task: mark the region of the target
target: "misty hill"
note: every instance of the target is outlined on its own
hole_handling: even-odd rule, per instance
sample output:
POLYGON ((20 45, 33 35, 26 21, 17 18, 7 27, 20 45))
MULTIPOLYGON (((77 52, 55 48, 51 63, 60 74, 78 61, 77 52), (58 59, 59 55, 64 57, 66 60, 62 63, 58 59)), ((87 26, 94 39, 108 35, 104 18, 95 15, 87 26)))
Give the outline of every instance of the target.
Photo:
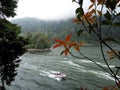
POLYGON ((12 22, 18 24, 20 27, 21 25, 22 32, 62 32, 60 31, 70 30, 77 27, 77 25, 71 21, 73 20, 71 19, 63 21, 46 21, 35 18, 22 18, 20 19, 16 19, 12 20, 12 22))
MULTIPOLYGON (((48 21, 42 20, 35 18, 22 18, 20 19, 16 19, 12 20, 12 22, 18 24, 20 27, 21 25, 22 33, 26 33, 31 32, 29 33, 36 32, 40 32, 44 33, 43 32, 48 34, 49 32, 49 37, 52 39, 58 37, 56 38, 63 39, 64 39, 66 35, 67 36, 69 34, 73 34, 73 40, 77 40, 76 39, 77 34, 76 34, 81 28, 80 26, 72 22, 72 19, 65 20, 59 21, 48 21)), ((118 40, 120 39, 120 28, 116 27, 111 27, 111 29, 108 34, 109 37, 112 37, 118 40)), ((93 33, 92 35, 92 39, 91 36, 89 34, 85 33, 83 33, 79 38, 82 40, 89 42, 93 42, 93 40, 94 40, 96 36, 93 33)), ((108 32, 106 31, 108 27, 109 26, 103 26, 102 29, 102 33, 104 36, 104 33, 108 32)))

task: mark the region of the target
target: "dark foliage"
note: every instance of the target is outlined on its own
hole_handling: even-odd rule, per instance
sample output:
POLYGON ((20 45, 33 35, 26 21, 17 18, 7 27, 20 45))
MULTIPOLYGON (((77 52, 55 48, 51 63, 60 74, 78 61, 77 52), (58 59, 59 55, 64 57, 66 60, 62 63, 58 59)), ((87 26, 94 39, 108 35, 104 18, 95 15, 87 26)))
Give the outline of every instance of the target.
POLYGON ((16 5, 18 0, 0 0, 0 16, 2 17, 6 17, 4 16, 9 17, 13 17, 17 14, 14 12, 16 7, 18 6, 16 5))
POLYGON ((20 34, 20 30, 21 28, 15 24, 13 24, 6 19, 6 17, 14 17, 16 15, 14 11, 17 6, 16 3, 17 5, 17 0, 0 0, 0 90, 6 90, 5 88, 5 84, 8 85, 10 85, 13 80, 14 82, 15 77, 17 74, 16 66, 17 68, 19 65, 20 60, 19 57, 20 56, 24 53, 25 53, 26 49, 23 47, 27 44, 27 40, 19 35, 20 34))
POLYGON ((8 21, 4 19, 1 19, 0 22, 1 22, 0 25, 0 76, 2 83, 2 85, 3 87, 5 82, 7 85, 11 85, 10 84, 14 79, 14 78, 17 74, 16 70, 15 70, 19 65, 20 59, 19 61, 19 56, 20 56, 27 50, 24 47, 25 44, 26 46, 27 42, 23 37, 17 35, 20 33, 20 27, 19 27, 14 24, 12 24, 8 21))

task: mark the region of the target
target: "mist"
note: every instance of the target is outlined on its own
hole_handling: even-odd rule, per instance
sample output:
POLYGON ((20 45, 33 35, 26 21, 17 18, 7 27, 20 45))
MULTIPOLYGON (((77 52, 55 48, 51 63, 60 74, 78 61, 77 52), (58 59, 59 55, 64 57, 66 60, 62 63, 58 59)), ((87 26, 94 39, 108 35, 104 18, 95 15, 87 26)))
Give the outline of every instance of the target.
MULTIPOLYGON (((75 17, 75 11, 78 6, 79 5, 74 2, 71 1, 73 0, 19 0, 17 9, 16 10, 17 15, 13 18, 17 19, 16 18, 32 17, 38 18, 44 20, 65 20, 70 18, 75 17)), ((89 6, 87 5, 91 3, 87 1, 89 0, 84 0, 84 4, 83 6, 85 9, 89 6)))

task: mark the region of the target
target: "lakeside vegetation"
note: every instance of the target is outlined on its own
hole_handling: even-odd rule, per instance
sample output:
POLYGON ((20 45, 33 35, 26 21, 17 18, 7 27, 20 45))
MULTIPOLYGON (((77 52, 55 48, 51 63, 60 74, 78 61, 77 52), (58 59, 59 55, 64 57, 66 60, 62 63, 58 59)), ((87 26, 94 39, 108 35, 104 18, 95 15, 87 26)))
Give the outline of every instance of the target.
POLYGON ((51 43, 49 38, 47 34, 42 33, 38 32, 34 33, 28 33, 26 34, 26 38, 28 38, 29 43, 26 47, 29 49, 33 49, 31 48, 38 49, 42 49, 51 48, 51 43))
MULTIPOLYGON (((27 45, 27 48, 32 48, 39 49, 50 48, 55 42, 54 43, 54 38, 64 39, 68 34, 71 34, 72 36, 72 41, 84 41, 88 44, 96 44, 98 43, 98 39, 96 35, 92 32, 90 33, 92 34, 89 34, 81 29, 84 27, 81 25, 80 25, 73 23, 72 18, 67 20, 59 21, 46 21, 35 18, 22 18, 20 19, 15 19, 10 22, 14 23, 19 25, 17 26, 21 26, 21 32, 22 34, 20 35, 24 36, 29 39, 29 45, 27 45)), ((120 35, 120 28, 112 26, 110 31, 109 32, 107 36, 115 39, 115 41, 119 41, 120 35)), ((105 33, 108 32, 106 28, 108 28, 109 27, 105 25, 103 26, 102 27, 102 35, 104 36, 105 33)), ((113 44, 113 42, 108 42, 111 44, 113 44)), ((119 19, 115 20, 118 21, 119 21, 119 19)))

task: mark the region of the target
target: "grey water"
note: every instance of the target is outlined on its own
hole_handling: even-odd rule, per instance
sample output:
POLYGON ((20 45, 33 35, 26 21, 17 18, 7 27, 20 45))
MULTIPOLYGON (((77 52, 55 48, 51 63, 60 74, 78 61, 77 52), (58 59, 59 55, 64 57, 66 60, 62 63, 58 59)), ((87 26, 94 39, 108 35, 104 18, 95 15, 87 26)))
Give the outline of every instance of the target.
MULTIPOLYGON (((18 74, 15 79, 16 80, 12 82, 11 86, 7 86, 7 90, 80 90, 81 85, 82 86, 85 87, 89 90, 102 90, 103 87, 106 86, 114 84, 114 78, 113 78, 107 73, 96 65, 90 61, 86 59, 73 50, 71 51, 76 55, 80 57, 81 58, 76 58, 69 55, 68 56, 60 55, 60 53, 63 49, 64 48, 59 48, 57 49, 53 49, 49 52, 45 52, 29 53, 28 52, 24 54, 24 55, 19 58, 22 59, 22 60, 18 69, 18 74), (56 79, 48 77, 47 73, 50 71, 59 71, 65 74, 66 75, 66 79, 62 81, 57 81, 56 79)), ((103 67, 107 69, 107 67, 104 62, 101 56, 100 52, 100 48, 97 46, 89 46, 81 48, 81 52, 88 56, 89 57, 103 67)), ((116 60, 109 60, 110 67, 114 69, 115 65, 119 65, 120 63, 116 60)), ((117 49, 120 47, 116 46, 114 47, 117 49)), ((108 50, 106 49, 105 49, 106 51, 108 50)))

